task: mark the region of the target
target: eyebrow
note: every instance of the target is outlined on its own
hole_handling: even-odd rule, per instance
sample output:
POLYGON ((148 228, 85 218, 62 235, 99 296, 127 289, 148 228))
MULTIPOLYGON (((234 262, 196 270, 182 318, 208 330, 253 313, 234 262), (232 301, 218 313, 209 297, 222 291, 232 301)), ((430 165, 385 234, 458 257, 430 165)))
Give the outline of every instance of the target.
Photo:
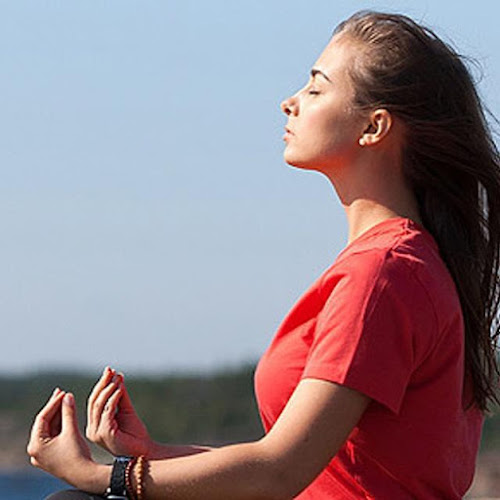
POLYGON ((313 78, 318 74, 324 77, 328 82, 332 83, 328 76, 323 72, 320 70, 316 68, 313 68, 311 71, 311 75, 313 78))

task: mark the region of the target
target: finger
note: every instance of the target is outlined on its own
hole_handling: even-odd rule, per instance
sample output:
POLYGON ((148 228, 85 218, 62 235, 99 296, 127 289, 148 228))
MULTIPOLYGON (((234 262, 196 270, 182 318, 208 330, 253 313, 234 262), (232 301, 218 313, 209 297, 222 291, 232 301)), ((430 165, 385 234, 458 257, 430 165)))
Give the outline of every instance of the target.
POLYGON ((87 422, 86 433, 87 438, 93 442, 101 445, 105 444, 105 437, 109 435, 109 430, 116 430, 117 423, 114 418, 117 410, 119 400, 121 396, 120 391, 122 377, 115 376, 112 382, 101 394, 94 404, 91 422, 87 422))
POLYGON ((92 418, 92 413, 95 402, 101 392, 109 383, 115 373, 110 367, 106 367, 104 370, 102 375, 94 387, 88 399, 87 410, 87 416, 89 422, 92 418))
MULTIPOLYGON (((44 411, 49 405, 50 407, 49 403, 53 402, 62 391, 57 387, 56 387, 50 396, 50 397, 44 407, 40 410, 39 414, 44 414, 44 411)), ((56 412, 54 416, 50 419, 50 434, 54 434, 52 432, 52 427, 55 425, 57 428, 57 422, 59 416, 59 412, 56 412)))
POLYGON ((101 422, 101 426, 104 425, 106 429, 110 429, 114 428, 115 422, 115 415, 121 398, 123 394, 123 386, 121 385, 116 388, 115 392, 111 395, 106 404, 103 411, 101 422))
POLYGON ((63 391, 58 387, 56 387, 47 401, 47 402, 39 413, 52 401, 60 395, 63 391))
POLYGON ((53 392, 50 398, 48 399, 52 399, 58 395, 58 394, 62 392, 60 388, 58 387, 56 387, 53 392))
POLYGON ((113 393, 116 389, 119 384, 119 378, 115 375, 108 385, 102 390, 96 399, 93 404, 92 411, 89 413, 90 415, 91 426, 94 431, 99 427, 102 416, 103 411, 106 404, 113 393))
POLYGON ((62 432, 74 432, 79 433, 74 395, 71 393, 66 393, 62 400, 62 410, 61 414, 62 420, 62 432))
POLYGON ((116 372, 112 369, 106 366, 101 377, 94 387, 88 399, 87 408, 87 435, 90 439, 94 429, 98 424, 95 420, 98 415, 95 410, 96 401, 104 388, 109 384, 116 372))
POLYGON ((58 411, 60 407, 62 399, 64 396, 65 392, 59 390, 58 392, 53 394, 49 399, 45 405, 40 411, 37 415, 36 420, 46 422, 50 422, 54 417, 58 411))
POLYGON ((48 424, 48 433, 50 437, 54 437, 60 434, 62 428, 61 411, 57 411, 53 417, 48 424))
POLYGON ((37 415, 35 419, 31 430, 29 443, 28 444, 28 453, 31 455, 37 451, 40 442, 46 440, 51 437, 51 423, 59 414, 62 399, 65 393, 62 391, 52 396, 43 408, 37 415))
POLYGON ((134 411, 134 407, 133 405, 126 386, 124 382, 124 378, 123 374, 120 374, 122 378, 122 382, 121 386, 122 388, 122 397, 120 398, 119 405, 119 409, 124 410, 130 410, 134 411))
POLYGON ((116 371, 109 367, 106 367, 97 383, 95 385, 88 399, 89 404, 92 404, 97 398, 99 394, 109 383, 112 378, 116 373, 116 371))

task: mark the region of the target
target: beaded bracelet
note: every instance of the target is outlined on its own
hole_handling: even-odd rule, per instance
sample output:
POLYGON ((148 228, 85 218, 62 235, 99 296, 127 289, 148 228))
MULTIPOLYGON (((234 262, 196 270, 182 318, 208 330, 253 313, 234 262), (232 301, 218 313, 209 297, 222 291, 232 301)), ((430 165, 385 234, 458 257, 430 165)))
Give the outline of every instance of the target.
POLYGON ((136 492, 136 496, 137 500, 143 500, 144 483, 145 469, 145 464, 147 467, 147 462, 144 455, 142 455, 137 458, 137 475, 136 492))
POLYGON ((137 458, 133 458, 127 465, 125 472, 125 486, 128 496, 131 500, 137 500, 135 494, 134 495, 134 490, 131 479, 131 473, 134 466, 137 461, 137 458))

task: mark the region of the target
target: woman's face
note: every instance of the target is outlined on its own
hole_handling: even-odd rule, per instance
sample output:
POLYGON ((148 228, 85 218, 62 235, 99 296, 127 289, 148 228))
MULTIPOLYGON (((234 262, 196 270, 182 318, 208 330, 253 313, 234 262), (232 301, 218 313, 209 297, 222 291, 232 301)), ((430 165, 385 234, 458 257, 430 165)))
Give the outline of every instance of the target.
POLYGON ((359 46, 347 39, 334 37, 327 46, 313 67, 309 81, 303 88, 283 102, 281 107, 288 117, 284 139, 286 145, 284 156, 286 162, 298 167, 322 171, 326 173, 341 168, 354 160, 361 149, 358 142, 367 126, 367 115, 353 108, 354 89, 348 71, 354 57, 359 50, 359 46))

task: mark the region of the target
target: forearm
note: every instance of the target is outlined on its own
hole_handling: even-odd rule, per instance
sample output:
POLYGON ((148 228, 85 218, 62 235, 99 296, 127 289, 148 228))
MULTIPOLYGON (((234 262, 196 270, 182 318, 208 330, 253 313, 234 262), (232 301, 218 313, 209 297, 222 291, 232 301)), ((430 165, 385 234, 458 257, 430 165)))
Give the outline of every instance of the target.
POLYGON ((212 450, 212 453, 199 453, 195 455, 165 460, 153 460, 149 461, 148 471, 144 479, 145 500, 176 499, 201 499, 205 500, 226 498, 237 499, 277 499, 292 498, 292 495, 286 495, 281 489, 282 482, 274 460, 267 456, 261 442, 256 442, 227 446, 212 450))
POLYGON ((213 450, 214 448, 204 446, 192 445, 170 445, 151 441, 148 447, 147 458, 152 460, 169 459, 193 455, 213 450))

